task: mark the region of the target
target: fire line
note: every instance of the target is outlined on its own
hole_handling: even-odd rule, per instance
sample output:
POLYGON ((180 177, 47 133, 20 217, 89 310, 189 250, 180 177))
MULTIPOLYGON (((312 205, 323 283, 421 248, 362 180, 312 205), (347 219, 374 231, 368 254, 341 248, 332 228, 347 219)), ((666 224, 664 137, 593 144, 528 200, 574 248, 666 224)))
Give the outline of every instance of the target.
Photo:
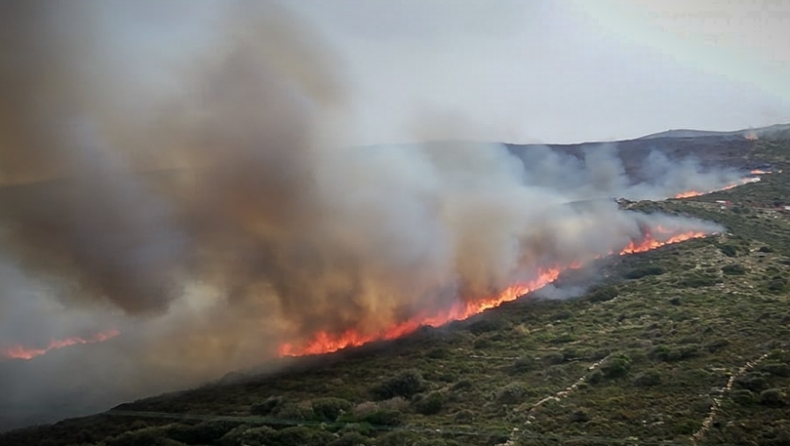
MULTIPOLYGON (((309 342, 299 345, 288 343, 281 344, 278 350, 279 356, 298 356, 315 355, 334 352, 346 348, 360 346, 370 342, 394 339, 410 334, 422 326, 436 327, 452 321, 462 320, 518 298, 554 282, 562 272, 582 267, 581 261, 564 267, 555 267, 539 270, 536 278, 531 281, 513 284, 494 296, 486 297, 466 302, 459 302, 444 312, 436 315, 419 314, 403 322, 399 323, 379 332, 366 334, 351 328, 341 333, 332 333, 324 331, 317 332, 309 342)), ((674 235, 663 241, 656 240, 649 231, 641 241, 632 241, 616 254, 625 255, 644 252, 670 244, 707 236, 705 232, 691 232, 674 235)), ((659 226, 653 231, 667 235, 670 231, 659 226)))
POLYGON ((52 339, 47 346, 42 348, 32 348, 17 344, 12 346, 0 349, 0 358, 28 360, 41 356, 53 350, 59 349, 75 345, 98 343, 116 337, 121 333, 114 329, 99 333, 88 338, 76 337, 71 337, 63 339, 52 339))

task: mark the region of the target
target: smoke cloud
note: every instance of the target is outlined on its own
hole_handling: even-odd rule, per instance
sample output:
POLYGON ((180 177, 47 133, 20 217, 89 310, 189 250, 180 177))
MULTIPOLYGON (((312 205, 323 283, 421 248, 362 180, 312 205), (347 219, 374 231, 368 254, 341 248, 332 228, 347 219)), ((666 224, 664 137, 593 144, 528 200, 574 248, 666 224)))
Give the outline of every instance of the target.
POLYGON ((52 338, 117 328, 122 334, 109 342, 58 350, 28 362, 0 361, 0 374, 1 428, 95 410, 122 400, 188 385, 272 358, 279 343, 304 341, 317 331, 337 332, 350 328, 371 333, 420 313, 446 308, 459 300, 487 296, 514 282, 534 278, 539 268, 592 259, 621 249, 657 225, 676 231, 717 231, 716 226, 690 219, 623 212, 611 200, 570 207, 567 202, 596 195, 658 197, 700 172, 694 163, 673 164, 655 154, 648 163, 659 182, 631 185, 619 161, 605 148, 587 153, 583 159, 564 158, 546 149, 536 149, 520 160, 500 144, 458 142, 354 148, 345 143, 352 132, 353 87, 343 73, 342 61, 309 26, 276 3, 177 3, 196 28, 151 43, 118 25, 119 18, 145 10, 171 12, 175 4, 143 3, 139 10, 119 2, 52 2, 20 0, 0 4, 0 344, 41 344, 52 338), (193 45, 172 50, 185 36, 197 36, 193 45), (67 400, 69 409, 54 404, 67 400))
POLYGON ((739 183, 745 174, 733 168, 703 166, 699 161, 691 157, 672 160, 661 151, 653 150, 640 163, 627 169, 617 151, 617 147, 612 142, 586 146, 579 156, 553 150, 549 147, 536 145, 517 152, 517 156, 523 161, 526 169, 526 184, 550 188, 561 192, 568 197, 578 200, 601 198, 625 198, 635 200, 657 200, 675 196, 684 192, 695 191, 702 193, 718 190, 739 183))

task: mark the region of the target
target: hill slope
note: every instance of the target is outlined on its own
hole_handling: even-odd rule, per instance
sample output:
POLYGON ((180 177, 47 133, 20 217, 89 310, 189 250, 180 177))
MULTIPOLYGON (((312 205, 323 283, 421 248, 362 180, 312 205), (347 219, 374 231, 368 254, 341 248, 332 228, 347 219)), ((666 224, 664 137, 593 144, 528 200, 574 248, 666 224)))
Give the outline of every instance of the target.
MULTIPOLYGON (((104 414, 0 434, 0 445, 141 444, 298 445, 503 444, 598 444, 627 441, 631 444, 692 444, 692 435, 699 444, 789 444, 790 435, 790 314, 787 310, 790 299, 790 215, 777 209, 790 194, 790 141, 759 141, 753 143, 744 162, 769 162, 786 173, 765 176, 761 182, 695 199, 631 203, 633 209, 694 215, 725 224, 730 234, 668 246, 648 253, 602 260, 596 267, 597 284, 577 298, 558 300, 529 297, 439 329, 427 328, 405 338, 319 357, 283 361, 279 371, 271 373, 242 373, 192 391, 166 395, 124 404, 104 414), (725 199, 733 204, 724 207, 715 201, 725 199)), ((566 276, 564 290, 573 290, 578 277, 566 276)))

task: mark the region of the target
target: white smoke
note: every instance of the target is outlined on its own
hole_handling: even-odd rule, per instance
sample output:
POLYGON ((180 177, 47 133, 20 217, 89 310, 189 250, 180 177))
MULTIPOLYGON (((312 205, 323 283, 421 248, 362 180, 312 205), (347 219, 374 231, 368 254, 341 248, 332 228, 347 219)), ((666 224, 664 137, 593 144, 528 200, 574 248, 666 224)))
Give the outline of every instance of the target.
MULTIPOLYGON (((533 279, 538 270, 615 253, 659 224, 677 231, 714 232, 718 227, 696 220, 623 212, 611 201, 578 208, 565 205, 574 198, 639 190, 625 181, 622 169, 607 151, 592 151, 582 160, 565 159, 545 150, 532 152, 524 163, 499 144, 455 143, 349 148, 344 142, 353 128, 344 112, 350 100, 340 60, 306 25, 275 4, 212 4, 220 13, 202 33, 200 46, 182 54, 163 50, 179 40, 157 42, 157 50, 145 51, 151 43, 120 38, 114 25, 121 3, 6 1, 0 7, 0 241, 2 285, 0 289, 0 343, 36 344, 71 331, 119 329, 122 336, 105 343, 60 350, 26 363, 0 364, 0 393, 7 425, 89 411, 124 399, 191 384, 272 358, 280 342, 306 340, 317 331, 337 332, 352 328, 370 334, 422 312, 437 312, 461 300, 482 298, 516 281, 533 279), (50 405, 54 400, 70 401, 68 411, 50 405)), ((676 171, 658 159, 652 162, 669 179, 676 171)))

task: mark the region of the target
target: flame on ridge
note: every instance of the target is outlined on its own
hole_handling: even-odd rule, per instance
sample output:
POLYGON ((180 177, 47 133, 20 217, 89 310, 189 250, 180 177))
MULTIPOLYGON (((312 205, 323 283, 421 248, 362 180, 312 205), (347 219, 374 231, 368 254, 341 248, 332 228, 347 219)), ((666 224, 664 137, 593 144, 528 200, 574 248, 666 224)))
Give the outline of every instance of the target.
MULTIPOLYGON (((394 339, 410 334, 422 326, 436 327, 452 321, 462 320, 520 297, 545 286, 554 281, 565 271, 582 267, 583 262, 575 262, 564 267, 560 266, 539 270, 536 278, 531 281, 513 284, 496 295, 459 303, 442 313, 433 315, 421 314, 376 333, 363 334, 352 328, 340 333, 332 333, 324 331, 318 331, 308 343, 300 345, 289 343, 282 343, 277 351, 280 356, 300 356, 330 353, 344 348, 360 346, 369 342, 394 339)), ((666 245, 707 236, 705 232, 690 232, 673 235, 662 241, 657 240, 648 230, 641 240, 631 240, 628 245, 617 252, 618 256, 645 252, 666 245)), ((658 226, 652 230, 661 235, 671 235, 674 231, 658 226)))
MULTIPOLYGON (((715 192, 730 190, 736 187, 746 184, 758 182, 760 181, 760 177, 746 177, 741 179, 736 183, 731 184, 726 186, 719 189, 708 191, 698 191, 694 190, 682 192, 674 196, 675 199, 689 198, 703 195, 715 192)), ((751 172, 754 174, 756 172, 763 173, 762 171, 756 170, 751 172)))
POLYGON ((52 339, 47 346, 42 348, 32 348, 17 344, 12 346, 0 349, 0 358, 29 360, 47 353, 53 350, 80 344, 89 344, 101 342, 114 338, 120 334, 119 330, 112 329, 87 338, 77 337, 72 337, 61 339, 52 339))

